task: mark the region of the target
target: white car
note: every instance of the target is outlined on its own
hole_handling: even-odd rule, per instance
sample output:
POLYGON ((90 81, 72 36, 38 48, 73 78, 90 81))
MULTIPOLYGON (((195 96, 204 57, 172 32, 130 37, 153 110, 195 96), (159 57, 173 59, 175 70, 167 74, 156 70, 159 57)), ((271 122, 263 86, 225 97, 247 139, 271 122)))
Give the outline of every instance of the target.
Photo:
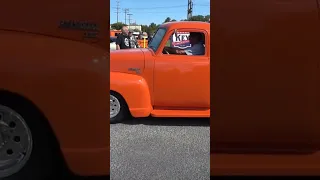
POLYGON ((110 51, 116 50, 116 41, 117 37, 115 36, 110 36, 110 51))

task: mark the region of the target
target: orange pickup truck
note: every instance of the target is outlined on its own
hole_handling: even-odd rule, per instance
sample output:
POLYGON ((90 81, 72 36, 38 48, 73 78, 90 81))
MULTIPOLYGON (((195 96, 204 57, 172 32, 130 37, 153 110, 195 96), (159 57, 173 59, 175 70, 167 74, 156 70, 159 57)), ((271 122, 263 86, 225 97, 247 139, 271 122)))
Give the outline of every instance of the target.
MULTIPOLYGON (((67 0, 30 0, 28 1, 2 1, 0 8, 0 113, 0 179, 9 180, 23 179, 28 180, 44 180, 51 179, 61 174, 60 169, 65 166, 74 174, 86 176, 103 175, 109 175, 110 152, 109 143, 109 125, 108 106, 106 90, 109 86, 108 37, 105 32, 110 28, 106 25, 110 18, 105 14, 109 2, 103 0, 89 1, 67 0)), ((55 179, 63 179, 61 176, 55 179)))
POLYGON ((320 105, 320 65, 320 58, 319 54, 320 44, 320 29, 319 8, 317 0, 215 0, 211 6, 213 9, 212 14, 213 22, 212 31, 213 41, 211 78, 212 89, 211 144, 211 175, 320 175, 320 105))
POLYGON ((147 48, 112 51, 110 54, 110 119, 111 123, 120 122, 131 116, 136 117, 146 117, 150 116, 159 117, 210 117, 210 24, 206 22, 169 22, 160 26, 147 48), (183 39, 189 39, 193 42, 193 46, 184 50, 171 46, 172 37, 183 39), (189 32, 191 36, 180 35, 179 32, 189 32))

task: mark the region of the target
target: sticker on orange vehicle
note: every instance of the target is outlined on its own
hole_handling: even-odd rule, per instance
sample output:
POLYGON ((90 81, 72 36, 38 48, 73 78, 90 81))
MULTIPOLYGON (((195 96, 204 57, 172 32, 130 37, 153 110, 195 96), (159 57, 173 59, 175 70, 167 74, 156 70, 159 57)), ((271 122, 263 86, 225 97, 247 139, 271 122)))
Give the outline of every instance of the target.
POLYGON ((172 42, 171 46, 173 47, 177 47, 181 49, 185 49, 186 48, 191 47, 191 45, 189 41, 189 37, 190 33, 188 32, 177 32, 177 34, 173 34, 171 38, 172 38, 171 41, 172 42))

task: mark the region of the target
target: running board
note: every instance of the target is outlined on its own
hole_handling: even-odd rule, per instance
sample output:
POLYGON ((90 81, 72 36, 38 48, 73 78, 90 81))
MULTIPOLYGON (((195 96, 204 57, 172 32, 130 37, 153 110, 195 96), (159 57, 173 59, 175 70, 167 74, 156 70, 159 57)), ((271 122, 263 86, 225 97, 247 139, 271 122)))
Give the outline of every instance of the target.
POLYGON ((210 117, 210 109, 204 110, 158 110, 156 109, 152 111, 151 114, 152 117, 186 117, 195 118, 197 117, 202 118, 202 117, 206 118, 210 117))

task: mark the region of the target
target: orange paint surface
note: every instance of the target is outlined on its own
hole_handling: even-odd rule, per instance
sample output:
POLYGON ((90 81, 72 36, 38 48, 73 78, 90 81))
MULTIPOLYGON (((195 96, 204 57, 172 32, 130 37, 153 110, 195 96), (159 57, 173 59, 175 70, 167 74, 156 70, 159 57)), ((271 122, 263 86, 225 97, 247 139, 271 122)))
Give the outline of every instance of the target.
POLYGON ((320 145, 320 134, 319 87, 320 83, 319 54, 320 41, 319 34, 320 30, 319 9, 315 0, 264 0, 260 1, 252 0, 222 0, 211 3, 213 20, 212 55, 212 100, 211 135, 211 175, 233 175, 237 174, 246 175, 320 175, 320 157, 318 152, 320 145))
MULTIPOLYGON (((167 29, 164 37, 159 39, 158 49, 146 48, 112 51, 110 54, 110 90, 117 92, 122 95, 129 107, 130 112, 133 117, 146 117, 150 115, 158 117, 210 117, 210 27, 210 23, 194 22, 174 22, 161 25, 159 29, 167 29), (175 29, 182 31, 198 31, 205 34, 206 53, 201 56, 193 56, 169 54, 163 54, 163 49, 175 29)), ((156 42, 154 38, 152 42, 156 42)))
POLYGON ((121 30, 110 30, 110 36, 118 36, 116 35, 121 33, 121 30))
POLYGON ((69 169, 77 175, 109 175, 109 165, 110 161, 109 152, 109 121, 108 106, 106 89, 108 89, 109 76, 108 71, 109 67, 108 58, 109 45, 106 33, 109 29, 108 24, 109 18, 105 13, 110 3, 104 0, 90 1, 66 0, 45 1, 31 0, 17 3, 9 1, 2 2, 0 9, 0 59, 1 63, 0 70, 0 92, 9 91, 31 101, 45 116, 57 137, 63 155, 69 169), (94 38, 85 38, 85 33, 91 31, 59 28, 60 22, 64 20, 85 21, 96 24, 98 28, 98 35, 94 38))

